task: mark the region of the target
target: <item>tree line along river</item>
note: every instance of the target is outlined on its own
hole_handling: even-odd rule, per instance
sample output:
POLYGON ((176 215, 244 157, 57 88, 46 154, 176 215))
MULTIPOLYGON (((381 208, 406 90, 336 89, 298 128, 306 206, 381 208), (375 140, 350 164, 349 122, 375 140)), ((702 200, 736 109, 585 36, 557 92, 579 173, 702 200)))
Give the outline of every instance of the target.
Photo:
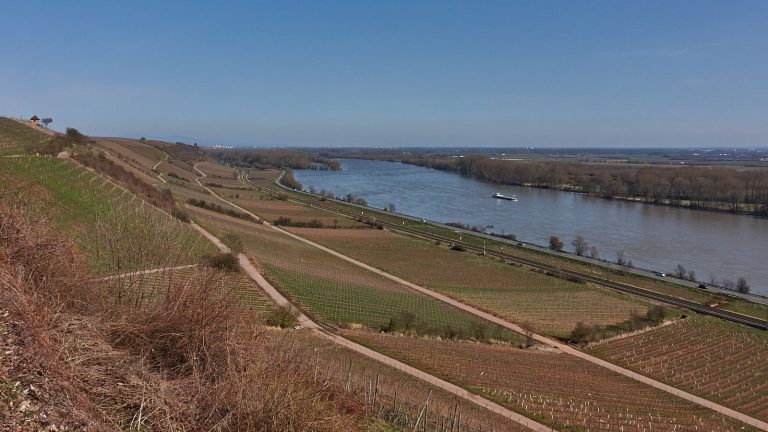
POLYGON ((755 294, 768 295, 768 219, 746 216, 596 198, 581 194, 534 188, 493 184, 455 174, 401 163, 352 159, 340 159, 342 171, 312 170, 296 170, 293 175, 305 187, 328 190, 337 196, 345 196, 349 193, 365 198, 370 206, 382 209, 390 203, 395 204, 397 212, 439 222, 458 222, 481 227, 500 234, 515 234, 519 240, 546 245, 551 235, 559 236, 568 251, 572 248, 570 243, 578 234, 597 247, 601 258, 615 262, 619 250, 638 267, 670 273, 679 263, 694 271, 698 280, 708 282, 713 276, 719 281, 745 277, 755 294), (494 192, 517 196, 517 202, 491 198, 494 192))

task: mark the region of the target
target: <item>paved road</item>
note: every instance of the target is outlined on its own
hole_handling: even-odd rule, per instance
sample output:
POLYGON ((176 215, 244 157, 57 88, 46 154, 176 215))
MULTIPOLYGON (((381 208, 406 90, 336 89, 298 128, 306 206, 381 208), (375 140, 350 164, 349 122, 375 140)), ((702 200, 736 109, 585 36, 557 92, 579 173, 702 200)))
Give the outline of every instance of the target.
MULTIPOLYGON (((566 353, 605 368, 622 375, 699 405, 763 430, 768 431, 768 423, 757 419, 724 406, 692 394, 598 358, 544 336, 533 334, 534 339, 540 342, 557 348, 566 353)), ((353 264, 382 276, 455 307, 520 334, 525 334, 524 330, 519 326, 430 289, 419 286, 408 281, 359 261, 326 247, 265 222, 269 226, 273 229, 353 264)), ((259 219, 256 215, 246 210, 247 213, 259 219)), ((231 205, 229 201, 219 197, 223 201, 231 205)))

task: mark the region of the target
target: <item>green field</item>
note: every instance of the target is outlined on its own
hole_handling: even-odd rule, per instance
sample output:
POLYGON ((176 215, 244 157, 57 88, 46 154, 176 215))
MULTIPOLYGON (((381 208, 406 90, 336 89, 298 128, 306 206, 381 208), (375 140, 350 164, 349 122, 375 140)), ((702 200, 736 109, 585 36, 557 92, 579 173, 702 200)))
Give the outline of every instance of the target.
POLYGON ((215 252, 215 248, 189 226, 150 205, 121 187, 70 160, 31 156, 25 157, 0 159, 0 165, 6 186, 6 199, 13 200, 19 205, 28 206, 50 219, 85 251, 95 272, 99 274, 109 274, 158 267, 171 266, 198 262, 202 254, 215 252))
POLYGON ((195 214, 200 218, 200 223, 218 236, 224 236, 229 232, 236 232, 242 241, 246 253, 254 259, 256 265, 266 278, 316 318, 329 324, 345 326, 360 325, 377 329, 386 327, 392 318, 399 319, 404 312, 414 316, 414 331, 440 335, 450 328, 466 337, 482 334, 487 338, 520 342, 521 338, 517 335, 485 322, 467 313, 377 275, 262 225, 244 222, 194 209, 195 214))
POLYGON ((578 321, 603 325, 615 324, 627 320, 633 311, 644 313, 648 305, 644 302, 614 292, 589 285, 569 281, 471 253, 450 250, 449 245, 441 245, 380 230, 330 230, 294 228, 293 232, 366 263, 415 283, 444 293, 518 323, 530 322, 542 332, 558 336, 567 336, 578 321))
POLYGON ((23 125, 16 121, 8 118, 0 117, 0 156, 30 153, 44 146, 51 137, 30 127, 23 125))

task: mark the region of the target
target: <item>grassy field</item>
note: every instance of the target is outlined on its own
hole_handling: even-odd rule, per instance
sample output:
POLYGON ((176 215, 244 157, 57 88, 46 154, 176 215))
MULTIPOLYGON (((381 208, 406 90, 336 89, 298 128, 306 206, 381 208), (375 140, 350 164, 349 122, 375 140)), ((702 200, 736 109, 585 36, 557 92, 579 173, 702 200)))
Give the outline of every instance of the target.
POLYGON ((595 345, 588 352, 636 371, 762 419, 768 421, 768 333, 708 317, 695 317, 637 335, 595 345))
POLYGON ((195 215, 202 218, 200 222, 219 236, 224 236, 228 233, 237 233, 247 254, 254 259, 256 265, 268 280, 317 318, 331 324, 347 326, 358 325, 375 328, 385 328, 393 318, 398 319, 405 313, 412 314, 414 321, 412 331, 444 334, 449 328, 464 337, 481 337, 521 342, 519 336, 478 319, 471 315, 377 275, 262 225, 242 221, 199 209, 193 209, 195 215))
POLYGON ((202 254, 215 252, 213 246, 187 225, 147 204, 134 195, 72 161, 45 157, 0 158, 0 168, 5 175, 8 194, 6 199, 15 200, 20 204, 46 215, 87 253, 94 271, 100 275, 198 262, 202 254))
POLYGON ((450 250, 449 245, 441 245, 380 230, 333 230, 290 228, 293 232, 417 284, 440 291, 516 322, 531 322, 542 332, 565 337, 578 321, 607 325, 625 321, 634 310, 644 314, 647 304, 607 290, 558 278, 470 253, 450 250))
POLYGON ((415 343, 411 338, 357 331, 347 333, 348 337, 435 374, 446 378, 528 416, 555 426, 558 430, 601 431, 729 431, 752 430, 742 424, 702 407, 695 405, 573 357, 562 354, 466 342, 454 342, 431 339, 415 343))
POLYGON ((44 146, 49 140, 50 136, 31 128, 11 119, 0 117, 0 156, 28 153, 40 148, 44 146))

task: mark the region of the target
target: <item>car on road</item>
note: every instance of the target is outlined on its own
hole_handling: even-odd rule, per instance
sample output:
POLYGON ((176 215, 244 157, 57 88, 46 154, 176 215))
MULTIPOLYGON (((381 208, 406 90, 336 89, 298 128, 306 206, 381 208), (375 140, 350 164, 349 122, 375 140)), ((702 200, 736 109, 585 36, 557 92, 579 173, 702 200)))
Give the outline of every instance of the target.
POLYGON ((706 289, 709 287, 704 283, 699 283, 698 286, 698 288, 702 289, 706 289))
POLYGON ((654 272, 655 275, 661 277, 666 277, 666 274, 662 272, 654 272))

